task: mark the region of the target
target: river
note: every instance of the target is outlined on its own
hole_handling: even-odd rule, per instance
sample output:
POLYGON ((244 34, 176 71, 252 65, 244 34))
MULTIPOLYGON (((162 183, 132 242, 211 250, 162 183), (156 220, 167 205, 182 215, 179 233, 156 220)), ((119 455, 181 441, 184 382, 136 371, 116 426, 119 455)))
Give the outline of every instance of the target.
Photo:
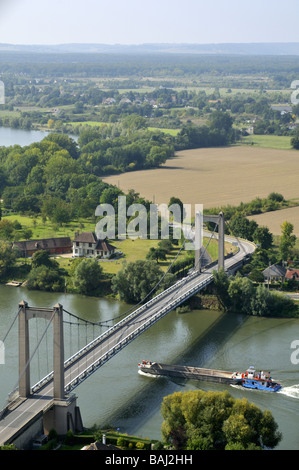
MULTIPOLYGON (((45 138, 49 133, 45 131, 34 130, 16 129, 11 128, 7 127, 0 127, 0 146, 9 146, 14 145, 27 146, 34 142, 38 142, 45 138)), ((76 141, 78 140, 78 136, 70 135, 70 137, 76 141)))
MULTIPOLYGON (((299 319, 266 319, 233 314, 223 314, 216 311, 200 310, 182 314, 171 312, 120 352, 104 366, 75 389, 85 426, 110 424, 124 432, 157 439, 161 438, 160 432, 162 421, 160 407, 164 396, 179 390, 227 390, 236 398, 246 398, 260 407, 271 411, 283 435, 283 439, 277 448, 283 450, 299 450, 299 432, 298 428, 299 414, 299 366, 291 363, 291 343, 299 338, 299 319), (236 371, 243 371, 250 365, 271 370, 273 377, 283 383, 282 391, 275 393, 246 390, 230 386, 193 381, 168 380, 164 378, 154 379, 137 374, 137 363, 144 359, 169 363, 236 371)), ((17 313, 19 301, 26 300, 30 306, 53 307, 58 301, 68 311, 92 321, 101 321, 113 318, 128 310, 129 306, 123 303, 111 300, 92 298, 79 295, 47 293, 0 285, 0 341, 4 337, 17 313)), ((15 323, 5 342, 5 364, 0 363, 0 409, 5 405, 8 395, 17 384, 18 372, 17 323, 15 323)), ((0 128, 0 145, 28 145, 45 137, 45 132, 0 128)), ((86 338, 94 333, 71 324, 65 324, 65 352, 66 358, 85 344, 86 338)), ((41 371, 46 374, 52 366, 48 359, 51 341, 50 328, 43 341, 41 352, 34 355, 31 371, 32 386, 38 379, 41 371)), ((47 324, 42 320, 30 322, 30 337, 32 354, 38 339, 47 324)))
MULTIPOLYGON (((163 397, 179 390, 227 390, 235 398, 246 398, 260 407, 271 411, 284 438, 277 449, 299 450, 299 432, 298 428, 299 412, 299 366, 291 363, 291 342, 299 337, 299 319, 268 319, 204 310, 197 310, 183 314, 171 312, 120 352, 104 366, 75 389, 85 427, 110 424, 124 432, 159 439, 162 420, 160 408, 163 397), (137 363, 144 359, 175 364, 181 364, 229 370, 244 370, 250 365, 271 370, 272 376, 283 384, 282 391, 277 393, 254 391, 231 386, 194 381, 171 380, 164 378, 156 379, 142 376, 137 373, 137 363)), ((19 301, 26 300, 30 306, 52 307, 59 301, 67 311, 93 321, 101 321, 113 318, 129 309, 128 305, 112 300, 94 298, 72 294, 62 294, 29 291, 25 288, 0 286, 0 339, 3 339, 17 313, 19 301)), ((1 388, 0 393, 0 406, 4 405, 8 395, 17 383, 17 322, 8 335, 5 345, 5 363, 0 365, 1 388)), ((72 353, 72 348, 82 347, 88 333, 75 325, 65 324, 65 344, 66 358, 72 353)), ((44 342, 43 350, 33 358, 32 375, 48 361, 44 342)), ((35 326, 35 319, 29 323, 33 352, 37 334, 41 335, 46 323, 35 326)), ((37 380, 33 377, 32 384, 37 380)))

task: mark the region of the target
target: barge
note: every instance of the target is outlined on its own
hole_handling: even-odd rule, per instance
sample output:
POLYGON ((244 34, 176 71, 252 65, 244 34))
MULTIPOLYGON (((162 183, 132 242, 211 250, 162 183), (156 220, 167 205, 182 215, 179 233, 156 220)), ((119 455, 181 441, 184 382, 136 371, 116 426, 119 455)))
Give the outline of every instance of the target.
POLYGON ((228 384, 240 385, 245 388, 255 389, 269 391, 277 391, 282 387, 279 383, 272 380, 270 376, 270 372, 265 372, 263 371, 257 372, 253 366, 249 367, 244 373, 238 372, 232 372, 187 366, 173 365, 169 365, 148 361, 143 361, 138 364, 138 371, 140 374, 155 377, 163 376, 173 378, 177 377, 185 379, 198 380, 228 384))

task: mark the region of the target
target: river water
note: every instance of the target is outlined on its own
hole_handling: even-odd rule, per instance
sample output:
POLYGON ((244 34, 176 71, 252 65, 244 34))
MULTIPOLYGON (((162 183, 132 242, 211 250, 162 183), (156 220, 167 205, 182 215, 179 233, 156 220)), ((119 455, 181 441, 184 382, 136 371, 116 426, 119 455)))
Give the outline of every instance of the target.
MULTIPOLYGON (((299 319, 265 319, 233 314, 224 314, 216 311, 200 310, 182 314, 171 312, 139 337, 79 386, 75 390, 85 426, 110 424, 124 432, 157 439, 161 438, 160 432, 162 421, 160 407, 164 396, 180 390, 228 390, 234 398, 246 398, 260 407, 271 411, 284 437, 277 449, 299 450, 299 366, 291 362, 291 345, 294 340, 299 340, 299 319), (252 364, 257 368, 270 370, 273 377, 283 383, 282 391, 276 393, 247 390, 231 386, 194 381, 171 380, 164 378, 156 379, 142 376, 137 373, 137 363, 143 360, 148 360, 174 364, 188 365, 235 371, 242 371, 252 364)), ((94 322, 112 319, 128 310, 128 305, 112 300, 93 298, 79 295, 48 293, 0 285, 0 340, 3 340, 17 314, 19 301, 26 300, 30 306, 41 306, 51 308, 58 302, 68 311, 94 322)), ((18 328, 15 322, 5 342, 4 361, 0 361, 0 409, 5 405, 8 395, 18 383, 18 328)), ((31 373, 31 385, 51 370, 51 333, 49 329, 32 360, 31 373)), ((95 331, 77 326, 73 321, 64 325, 66 358, 85 344, 88 338, 92 339, 95 331)), ((44 138, 45 132, 0 128, 0 145, 29 145, 44 138)), ((31 320, 30 325, 31 354, 35 352, 35 347, 46 326, 45 320, 31 320)))
MULTIPOLYGON (((0 146, 7 146, 16 145, 25 146, 29 145, 34 142, 39 142, 49 134, 48 132, 44 131, 34 130, 16 129, 5 127, 0 127, 0 146)), ((70 137, 76 141, 78 140, 78 136, 70 135, 70 137)))
POLYGON ((29 145, 34 142, 38 142, 42 140, 49 133, 42 131, 32 130, 18 129, 14 129, 6 127, 0 127, 0 146, 7 146, 16 145, 25 146, 29 145))
MULTIPOLYGON (((205 310, 197 310, 184 314, 170 313, 145 332, 79 386, 75 390, 85 426, 110 424, 124 432, 159 439, 162 420, 159 409, 164 396, 180 390, 227 390, 235 398, 246 398, 260 407, 271 411, 284 437, 277 449, 299 450, 299 366, 291 363, 291 343, 299 337, 299 319, 271 319, 250 317, 205 310), (273 377, 283 384, 282 392, 275 393, 247 390, 232 386, 195 381, 171 380, 164 378, 156 379, 138 375, 137 364, 143 359, 168 363, 237 371, 243 371, 250 365, 270 370, 273 377)), ((58 301, 67 311, 94 322, 111 319, 128 310, 129 306, 120 302, 71 294, 61 294, 29 291, 25 288, 0 286, 0 340, 4 337, 16 316, 19 302, 25 300, 31 306, 40 306, 52 308, 58 301)), ((1 387, 0 392, 0 407, 4 406, 8 395, 17 383, 18 356, 17 345, 18 332, 16 322, 7 337, 5 344, 5 361, 0 366, 1 387)), ((87 337, 95 333, 65 322, 65 350, 66 358, 76 349, 84 345, 87 337)), ((44 338, 41 352, 33 356, 31 371, 31 385, 38 381, 37 370, 47 365, 50 339, 45 343, 49 333, 44 338)), ((30 323, 31 349, 32 353, 46 325, 33 319, 30 323)))

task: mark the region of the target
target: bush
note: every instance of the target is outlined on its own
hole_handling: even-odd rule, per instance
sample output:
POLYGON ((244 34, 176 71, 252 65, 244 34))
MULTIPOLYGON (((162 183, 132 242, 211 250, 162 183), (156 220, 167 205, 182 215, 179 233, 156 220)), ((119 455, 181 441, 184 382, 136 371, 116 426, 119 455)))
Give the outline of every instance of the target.
POLYGON ((136 444, 136 448, 139 450, 143 450, 144 448, 144 443, 142 442, 137 442, 136 444))
POLYGON ((121 447, 125 447, 126 445, 126 441, 123 437, 119 437, 117 440, 117 446, 121 447))
POLYGON ((94 291, 100 287, 102 276, 103 270, 98 261, 94 258, 88 258, 82 260, 76 267, 74 273, 73 279, 73 283, 80 293, 87 294, 94 291))
POLYGON ((59 292, 63 291, 64 287, 64 278, 60 274, 58 270, 44 266, 40 266, 32 269, 29 275, 27 285, 28 289, 42 290, 45 291, 59 292))

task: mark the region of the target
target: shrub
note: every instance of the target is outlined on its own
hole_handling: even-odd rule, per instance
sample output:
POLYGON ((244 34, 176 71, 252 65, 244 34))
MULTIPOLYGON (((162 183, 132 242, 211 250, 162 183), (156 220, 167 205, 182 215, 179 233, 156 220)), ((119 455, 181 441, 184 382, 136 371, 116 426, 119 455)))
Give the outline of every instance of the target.
POLYGON ((140 450, 144 449, 144 443, 139 441, 139 442, 136 443, 136 447, 139 451, 140 450))

